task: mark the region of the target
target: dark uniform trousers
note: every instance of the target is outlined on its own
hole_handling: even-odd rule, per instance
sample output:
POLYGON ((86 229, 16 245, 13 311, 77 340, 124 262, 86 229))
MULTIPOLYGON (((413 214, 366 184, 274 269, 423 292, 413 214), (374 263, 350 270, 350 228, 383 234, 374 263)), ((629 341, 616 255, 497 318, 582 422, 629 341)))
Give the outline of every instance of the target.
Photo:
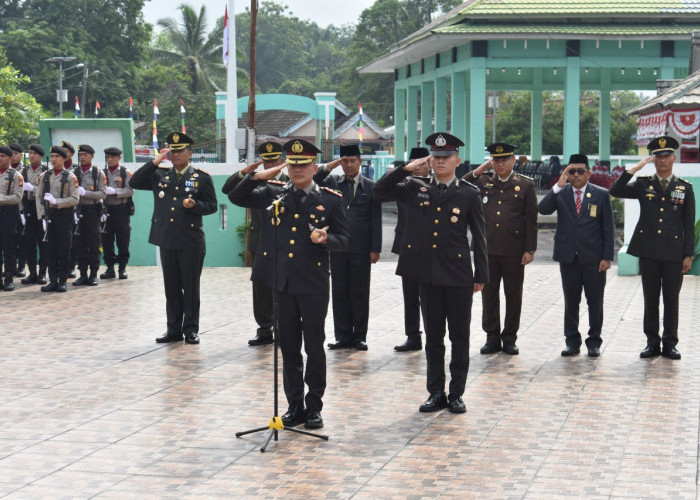
POLYGON ((645 304, 643 322, 643 326, 648 346, 658 346, 663 342, 663 348, 667 350, 673 349, 678 344, 678 323, 679 303, 678 298, 683 281, 682 266, 682 261, 669 261, 647 258, 640 258, 639 263, 645 304), (659 300, 662 290, 664 307, 663 336, 659 338, 659 300))
POLYGON ((46 244, 42 241, 44 234, 42 221, 38 219, 36 207, 34 200, 31 200, 24 205, 24 212, 26 223, 23 232, 20 237, 23 256, 29 267, 30 272, 35 272, 37 264, 37 262, 40 268, 39 273, 43 275, 46 271, 46 244), (37 260, 37 247, 39 250, 39 255, 37 260))
POLYGON ((359 341, 366 341, 369 315, 369 302, 371 267, 369 253, 333 252, 330 258, 330 264, 332 285, 333 310, 336 340, 345 343, 353 343, 359 341))
POLYGON ((81 204, 79 209, 81 216, 78 222, 78 234, 74 234, 73 239, 73 253, 80 272, 84 274, 89 269, 92 274, 96 274, 99 268, 100 262, 101 228, 101 208, 100 204, 89 205, 81 204))
POLYGON ((5 276, 9 278, 13 277, 17 267, 17 256, 16 252, 17 240, 17 221, 19 218, 19 208, 17 204, 10 206, 0 206, 0 250, 2 253, 2 261, 4 261, 4 268, 5 276))
POLYGON ((128 263, 130 255, 129 251, 131 226, 130 221, 129 206, 127 202, 119 205, 108 205, 107 210, 109 215, 106 224, 106 231, 102 236, 102 241, 104 253, 104 261, 107 266, 113 266, 117 263, 120 267, 124 267, 128 263), (119 254, 115 254, 115 241, 118 253, 119 254))
POLYGON ((420 284, 420 300, 425 322, 426 338, 425 348, 427 361, 427 389, 430 394, 444 391, 446 379, 444 365, 446 347, 444 343, 446 320, 450 338, 451 350, 449 395, 462 397, 465 389, 469 365, 470 326, 473 287, 438 286, 425 284, 420 284))
POLYGON ((586 345, 589 349, 593 347, 600 347, 602 343, 601 335, 603 320, 604 289, 606 282, 606 272, 599 272, 599 263, 593 264, 581 264, 576 256, 571 263, 560 263, 560 271, 565 302, 564 330, 566 345, 575 348, 580 347, 583 339, 578 329, 579 323, 579 308, 582 288, 587 300, 589 321, 589 329, 586 345))
POLYGON ((70 254, 72 240, 73 212, 73 207, 60 209, 49 209, 48 216, 50 220, 48 224, 48 241, 46 244, 48 268, 51 282, 55 282, 59 280, 65 281, 68 277, 70 266, 70 254))
POLYGON ((198 333, 199 329, 200 289, 200 278, 206 252, 204 247, 199 249, 181 250, 172 250, 160 248, 160 255, 163 274, 166 300, 167 330, 171 336, 177 337, 183 334, 198 333))
POLYGON ((419 289, 419 282, 406 276, 402 276, 402 285, 404 308, 404 318, 405 332, 407 336, 412 335, 421 335, 420 327, 421 305, 419 289))
MULTIPOLYGON (((253 311, 255 320, 259 327, 256 331, 263 336, 272 336, 273 325, 274 321, 273 308, 273 292, 272 288, 259 282, 252 281, 253 307, 253 311)), ((253 253, 253 263, 254 265, 255 257, 255 253, 253 253)))
POLYGON ((279 321, 280 319, 279 342, 283 357, 283 381, 284 389, 289 405, 303 407, 305 402, 307 409, 321 411, 323 406, 322 399, 326 386, 326 359, 324 347, 325 335, 324 329, 329 297, 327 293, 315 294, 290 294, 286 290, 278 293, 279 321), (301 352, 302 338, 307 358, 306 374, 303 373, 303 358, 301 352), (308 387, 308 391, 304 399, 304 382, 308 387))
POLYGON ((487 334, 486 342, 490 344, 513 343, 517 342, 517 334, 520 324, 524 275, 524 267, 522 263, 522 257, 493 255, 489 253, 488 257, 489 273, 489 282, 485 284, 482 294, 483 307, 482 316, 482 327, 487 334), (500 311, 500 285, 502 279, 506 303, 504 324, 501 332, 500 311))

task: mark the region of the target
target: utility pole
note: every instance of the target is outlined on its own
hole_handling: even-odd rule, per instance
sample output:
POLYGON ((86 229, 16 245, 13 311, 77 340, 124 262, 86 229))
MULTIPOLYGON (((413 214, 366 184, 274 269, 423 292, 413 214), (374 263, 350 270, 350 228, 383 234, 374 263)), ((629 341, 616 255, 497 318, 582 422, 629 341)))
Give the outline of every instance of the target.
POLYGON ((255 100, 256 88, 256 42, 257 22, 258 0, 251 0, 251 13, 250 36, 250 72, 250 89, 249 93, 247 146, 247 159, 248 163, 252 163, 255 156, 255 120, 256 104, 255 100))

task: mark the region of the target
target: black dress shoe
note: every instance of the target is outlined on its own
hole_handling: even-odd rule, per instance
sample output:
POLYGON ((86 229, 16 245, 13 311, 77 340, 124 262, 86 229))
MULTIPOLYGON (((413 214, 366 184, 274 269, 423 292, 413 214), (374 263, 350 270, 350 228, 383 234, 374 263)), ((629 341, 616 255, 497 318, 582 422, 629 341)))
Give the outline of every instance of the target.
POLYGON ((74 269, 69 271, 68 278, 70 278, 72 279, 76 277, 76 274, 74 269))
POLYGON ((64 293, 67 292, 67 286, 65 281, 62 281, 57 284, 56 292, 60 293, 64 293))
POLYGON ((353 344, 349 342, 345 342, 338 341, 331 343, 327 344, 328 348, 332 350, 347 348, 353 347, 353 344))
POLYGON ((504 343, 503 346, 503 352, 509 355, 518 355, 519 353, 519 349, 515 343, 504 343))
POLYGON ((588 350, 588 356, 591 357, 599 357, 600 355, 600 348, 598 347, 589 347, 588 350))
POLYGON ((640 354, 640 358, 645 358, 643 359, 657 357, 661 355, 661 350, 659 347, 647 346, 640 354))
POLYGON ((681 359, 681 355, 679 351, 678 351, 674 348, 669 349, 663 348, 661 354, 662 356, 673 360, 677 360, 681 359))
POLYGON ((45 276, 45 274, 38 274, 36 278, 36 283, 39 284, 43 285, 47 284, 47 280, 45 276))
POLYGON ((578 347, 567 346, 565 350, 561 351, 561 356, 565 357, 569 357, 579 355, 580 353, 580 348, 578 347))
POLYGON ((35 274, 31 274, 25 278, 21 279, 21 283, 25 285, 33 284, 37 283, 37 275, 35 274))
POLYGON ((466 406, 463 401, 461 397, 449 395, 448 400, 448 411, 451 413, 466 413, 466 406))
POLYGON ((98 281, 96 276, 92 276, 88 278, 88 282, 87 285, 90 286, 98 286, 98 281))
POLYGON ((167 332, 163 335, 155 339, 156 343, 163 343, 178 342, 183 340, 183 336, 181 335, 171 334, 167 332))
POLYGON ((128 279, 128 276, 125 270, 123 269, 119 269, 118 274, 118 278, 121 280, 128 279))
POLYGON ((41 292, 55 292, 57 289, 58 284, 57 283, 52 281, 48 284, 44 286, 41 287, 41 292))
POLYGON ((281 417, 283 425, 286 427, 293 427, 301 424, 306 422, 306 412, 303 407, 297 406, 290 406, 285 414, 281 417))
POLYGON ((112 279, 116 277, 115 272, 113 267, 108 267, 104 273, 100 274, 100 279, 112 279))
POLYGON ((13 291, 15 287, 14 286, 12 279, 11 278, 5 280, 3 288, 4 291, 13 291))
POLYGON ((366 342, 364 341, 359 341, 359 340, 354 343, 354 345, 355 349, 359 351, 366 351, 368 350, 368 346, 366 342))
POLYGON ((76 280, 71 284, 74 286, 80 286, 87 285, 89 280, 88 277, 84 276, 82 276, 76 280))
POLYGON ((422 341, 420 335, 413 334, 406 337, 406 341, 402 344, 394 347, 395 351, 399 352, 418 351, 422 349, 422 341))
POLYGON ((485 354, 485 355, 497 353, 501 351, 502 349, 500 343, 500 341, 498 344, 494 343, 489 343, 487 342, 481 347, 480 352, 481 354, 485 354))
POLYGON ((304 427, 308 429, 321 429, 324 425, 321 415, 320 411, 315 410, 311 410, 307 412, 306 421, 304 427))
POLYGON ((249 340, 248 345, 252 346, 256 346, 269 345, 275 342, 271 332, 267 334, 262 334, 258 332, 255 338, 249 340))
POLYGON ((19 268, 21 269, 17 269, 12 276, 20 278, 25 277, 25 273, 24 268, 19 268))
POLYGON ((199 344, 200 340, 197 333, 185 333, 184 338, 185 336, 185 343, 190 344, 199 344))
POLYGON ((419 408, 419 412, 435 412, 448 407, 448 401, 446 396, 444 392, 432 393, 429 398, 419 408))

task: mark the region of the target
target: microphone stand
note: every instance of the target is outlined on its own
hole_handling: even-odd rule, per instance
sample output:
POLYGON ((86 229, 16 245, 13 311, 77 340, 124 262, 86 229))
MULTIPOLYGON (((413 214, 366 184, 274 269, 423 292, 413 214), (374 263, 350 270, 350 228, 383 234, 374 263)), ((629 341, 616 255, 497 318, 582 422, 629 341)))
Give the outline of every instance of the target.
POLYGON ((280 430, 284 430, 319 438, 327 441, 330 437, 314 433, 303 430, 290 427, 285 427, 279 415, 278 406, 278 367, 279 329, 279 304, 277 286, 277 228, 280 223, 280 206, 284 200, 292 190, 290 187, 286 187, 282 195, 273 201, 271 205, 265 209, 268 215, 272 216, 273 226, 273 243, 272 247, 273 263, 273 331, 274 345, 273 363, 274 377, 273 385, 274 391, 274 413, 267 426, 257 428, 235 433, 236 437, 240 437, 247 434, 264 431, 270 429, 260 449, 261 453, 265 452, 268 445, 272 438, 278 442, 278 434, 280 430))

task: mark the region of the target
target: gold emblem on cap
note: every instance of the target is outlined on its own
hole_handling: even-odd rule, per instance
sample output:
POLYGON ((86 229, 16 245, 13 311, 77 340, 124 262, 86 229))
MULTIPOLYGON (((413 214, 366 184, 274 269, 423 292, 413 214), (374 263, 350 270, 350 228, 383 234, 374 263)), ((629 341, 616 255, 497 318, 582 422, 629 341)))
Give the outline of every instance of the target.
POLYGON ((448 144, 447 143, 446 139, 441 135, 440 135, 436 138, 435 143, 435 145, 439 147, 443 147, 448 144))
POLYGON ((501 146, 499 144, 496 148, 496 152, 498 153, 502 153, 504 150, 505 149, 501 146))
POLYGON ((667 142, 665 138, 660 138, 658 142, 660 147, 665 149, 667 142))
POLYGON ((178 143, 179 141, 180 136, 176 133, 177 134, 173 134, 173 141, 174 143, 178 143))
POLYGON ((269 142, 266 146, 266 150, 268 153, 272 152, 273 148, 273 145, 270 143, 269 142))
POLYGON ((303 152, 303 146, 299 141, 295 141, 291 148, 292 152, 296 154, 299 154, 303 152))

